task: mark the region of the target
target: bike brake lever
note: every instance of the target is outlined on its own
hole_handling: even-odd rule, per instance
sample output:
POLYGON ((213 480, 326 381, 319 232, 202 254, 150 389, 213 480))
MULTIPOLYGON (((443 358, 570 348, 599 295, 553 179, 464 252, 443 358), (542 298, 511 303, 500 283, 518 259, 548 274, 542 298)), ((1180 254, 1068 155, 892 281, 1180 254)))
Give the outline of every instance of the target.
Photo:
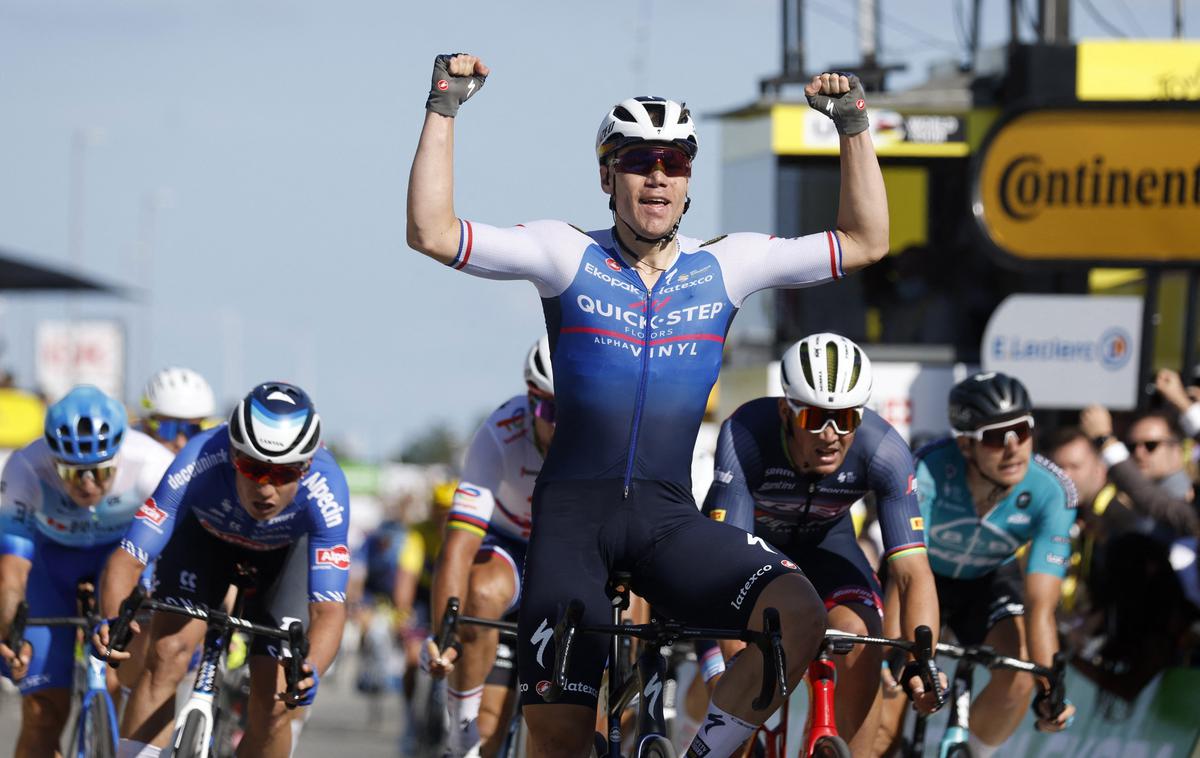
MULTIPOLYGON (((129 644, 133 635, 131 624, 146 599, 146 589, 139 584, 133 590, 127 598, 122 601, 118 615, 109 626, 109 652, 122 652, 129 644)), ((111 659, 108 654, 104 658, 108 664, 114 668, 119 668, 120 661, 111 659)))
POLYGON ((447 601, 447 605, 441 620, 440 630, 435 642, 439 656, 445 651, 455 637, 460 609, 460 602, 458 597, 450 597, 447 601))
POLYGON ((920 625, 914 631, 915 646, 914 651, 916 660, 919 664, 919 674, 926 690, 934 693, 938 710, 946 703, 946 694, 942 687, 933 653, 932 631, 928 626, 920 625))
POLYGON ((563 616, 554 629, 555 653, 554 666, 549 687, 542 696, 547 703, 556 703, 567 689, 567 668, 575 637, 584 612, 584 604, 580 601, 574 598, 569 603, 563 616))
POLYGON ((15 655, 19 656, 25 640, 23 639, 26 626, 26 621, 28 617, 28 605, 26 601, 22 600, 18 605, 6 638, 6 644, 15 655))
POLYGON ((755 710, 765 710, 773 702, 775 690, 778 689, 780 696, 786 699, 789 693, 787 678, 786 654, 783 648, 780 621, 778 611, 771 606, 763 612, 763 632, 754 638, 763 658, 763 673, 760 693, 751 704, 755 710))
POLYGON ((308 655, 309 647, 308 640, 304 632, 303 625, 298 621, 292 621, 288 628, 288 644, 290 653, 285 666, 285 681, 287 686, 286 693, 289 697, 286 706, 290 711, 298 707, 294 701, 301 694, 296 685, 304 678, 303 666, 308 655))

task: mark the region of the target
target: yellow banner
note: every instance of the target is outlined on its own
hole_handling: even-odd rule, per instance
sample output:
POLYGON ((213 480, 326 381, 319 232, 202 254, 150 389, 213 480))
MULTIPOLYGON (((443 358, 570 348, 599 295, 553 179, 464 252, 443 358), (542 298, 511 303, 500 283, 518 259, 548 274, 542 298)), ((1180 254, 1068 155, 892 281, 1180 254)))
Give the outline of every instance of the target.
MULTIPOLYGON (((882 109, 869 109, 870 134, 879 157, 961 157, 970 154, 970 146, 967 142, 968 119, 967 114, 903 113, 882 109)), ((832 121, 805 104, 780 104, 772 107, 772 146, 776 155, 837 155, 839 151, 839 138, 832 121)))
POLYGON ((1076 73, 1077 99, 1108 101, 1200 100, 1200 41, 1134 41, 1104 40, 1080 42, 1077 46, 1076 73))
POLYGON ((1158 111, 1077 110, 1032 112, 1005 124, 986 149, 979 174, 976 212, 994 243, 1011 254, 1029 259, 1073 259, 1083 261, 1163 262, 1200 260, 1200 112, 1158 111))

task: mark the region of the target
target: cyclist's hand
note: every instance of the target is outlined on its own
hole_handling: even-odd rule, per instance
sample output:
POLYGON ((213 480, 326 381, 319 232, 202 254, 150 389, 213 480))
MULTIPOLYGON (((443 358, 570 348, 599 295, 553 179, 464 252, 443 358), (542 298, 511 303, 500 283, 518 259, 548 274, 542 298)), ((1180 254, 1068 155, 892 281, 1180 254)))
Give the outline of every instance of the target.
POLYGON ((834 73, 824 73, 813 77, 812 81, 804 88, 806 98, 810 106, 833 120, 838 132, 843 135, 850 136, 866 131, 869 125, 866 113, 865 93, 857 76, 834 73))
MULTIPOLYGON (((103 620, 94 627, 92 635, 92 643, 95 654, 102 658, 114 661, 123 661, 131 657, 131 653, 124 651, 109 650, 108 646, 110 642, 109 633, 109 620, 103 620)), ((140 632, 140 627, 137 621, 132 621, 129 628, 135 636, 140 632)))
POLYGON ((427 637, 422 644, 419 659, 421 670, 438 679, 445 677, 448 673, 454 669, 454 663, 458 658, 461 647, 457 641, 445 650, 439 652, 435 640, 431 637, 427 637))
POLYGON ((907 664, 901 674, 902 685, 912 701, 913 709, 928 715, 935 712, 945 703, 944 699, 948 686, 948 680, 945 674, 933 663, 943 697, 940 701, 936 692, 926 690, 924 681, 920 675, 920 666, 914 661, 907 664))
POLYGON ((32 646, 28 641, 22 640, 20 654, 15 653, 6 643, 0 641, 0 658, 8 668, 12 681, 18 681, 26 675, 32 656, 32 646))
POLYGON ((461 104, 481 89, 490 71, 479 57, 463 53, 439 55, 435 58, 430 92, 426 104, 426 109, 451 118, 455 117, 461 104))
POLYGON ((1031 705, 1037 719, 1035 723, 1035 728, 1040 731, 1051 732, 1065 731, 1073 722, 1076 709, 1069 699, 1064 698, 1062 710, 1057 714, 1051 713, 1048 690, 1041 689, 1031 705))
POLYGON ((286 691, 277 693, 275 699, 290 706, 309 706, 314 702, 319 685, 319 673, 316 668, 311 662, 306 660, 301 667, 301 672, 307 676, 296 684, 296 692, 290 692, 286 691))

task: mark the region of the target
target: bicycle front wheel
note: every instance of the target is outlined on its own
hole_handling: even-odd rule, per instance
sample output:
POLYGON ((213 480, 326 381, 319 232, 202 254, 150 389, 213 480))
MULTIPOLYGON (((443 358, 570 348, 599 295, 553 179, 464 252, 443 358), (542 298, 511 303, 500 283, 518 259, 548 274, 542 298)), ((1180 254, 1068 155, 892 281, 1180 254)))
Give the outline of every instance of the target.
POLYGON ((115 713, 110 699, 106 696, 94 696, 85 701, 83 711, 79 718, 77 749, 79 758, 116 758, 117 736, 115 729, 115 713))
POLYGON ((815 743, 812 754, 815 758, 852 758, 851 752, 844 740, 840 737, 836 736, 827 736, 819 738, 815 743))
POLYGON ((948 758, 973 758, 971 751, 968 745, 963 743, 957 743, 949 748, 945 755, 948 758))
POLYGON ((639 745, 636 755, 640 758, 675 758, 675 753, 672 745, 667 739, 658 735, 647 737, 642 739, 639 745))
POLYGON ((198 711, 192 711, 188 715, 182 731, 178 749, 173 753, 175 758, 203 758, 207 755, 206 746, 201 744, 204 730, 204 714, 198 711))

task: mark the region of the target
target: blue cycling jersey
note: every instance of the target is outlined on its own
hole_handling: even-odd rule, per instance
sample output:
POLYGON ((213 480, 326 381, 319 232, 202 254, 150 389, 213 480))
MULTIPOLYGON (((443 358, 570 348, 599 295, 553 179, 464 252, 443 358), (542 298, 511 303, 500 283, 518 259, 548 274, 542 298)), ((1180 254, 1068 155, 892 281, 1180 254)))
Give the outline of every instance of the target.
POLYGON ((827 232, 791 240, 759 234, 732 234, 706 243, 679 236, 679 253, 650 289, 618 251, 611 230, 586 233, 560 222, 545 221, 504 229, 462 221, 460 251, 451 266, 481 277, 532 280, 541 296, 550 341, 556 390, 557 430, 538 481, 623 478, 627 493, 631 479, 667 481, 688 486, 693 448, 708 396, 719 371, 725 335, 745 296, 764 288, 804 286, 843 276, 837 235, 827 232))
POLYGON ((343 473, 329 451, 319 448, 308 471, 300 481, 296 496, 279 514, 265 521, 254 520, 238 500, 234 478, 237 474, 231 462, 227 426, 223 425, 193 437, 173 462, 151 497, 141 506, 120 546, 144 564, 154 560, 165 548, 178 522, 190 513, 206 531, 220 539, 249 550, 271 550, 289 545, 304 535, 309 536, 309 602, 344 602, 350 558, 346 540, 350 514, 348 488, 343 473))
POLYGON ((1075 519, 1077 498, 1074 485, 1054 464, 1039 455, 1034 455, 1023 480, 985 514, 979 515, 967 482, 967 462, 953 438, 931 443, 917 453, 918 490, 921 512, 925 519, 931 568, 937 574, 952 578, 971 579, 990 573, 1013 559, 1022 544, 1030 543, 1026 573, 1042 573, 1064 577, 1072 554, 1069 532, 1075 519))
POLYGON ((824 476, 803 474, 790 458, 785 428, 778 411, 779 398, 765 397, 743 404, 721 427, 717 448, 714 479, 703 508, 709 516, 763 536, 778 546, 824 534, 836 523, 848 518, 851 505, 874 492, 887 559, 915 551, 924 551, 924 533, 915 491, 913 462, 908 447, 894 428, 875 412, 865 408, 863 420, 839 470, 824 476))

